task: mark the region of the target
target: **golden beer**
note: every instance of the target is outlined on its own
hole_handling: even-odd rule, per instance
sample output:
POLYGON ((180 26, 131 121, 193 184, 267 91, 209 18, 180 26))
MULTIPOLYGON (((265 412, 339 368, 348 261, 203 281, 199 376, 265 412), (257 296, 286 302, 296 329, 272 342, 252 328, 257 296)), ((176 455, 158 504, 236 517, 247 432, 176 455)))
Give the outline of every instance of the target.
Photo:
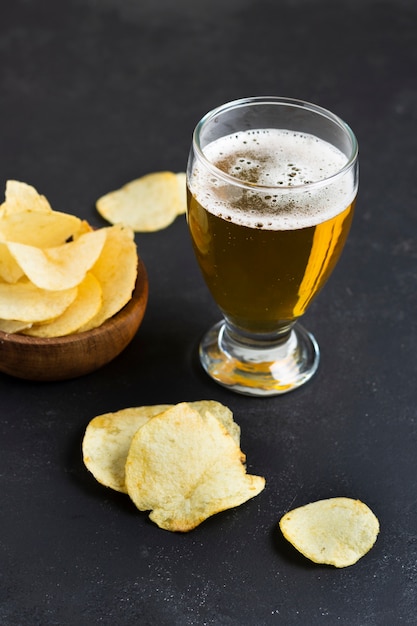
POLYGON ((332 145, 311 135, 277 129, 263 129, 240 132, 217 140, 206 147, 205 154, 212 164, 225 174, 225 179, 214 171, 207 172, 197 163, 189 179, 188 222, 196 257, 206 282, 216 302, 230 323, 248 333, 269 335, 278 332, 303 314, 313 298, 320 290, 331 273, 340 255, 348 235, 353 215, 356 191, 352 178, 335 176, 346 161, 346 157, 332 145), (242 181, 242 185, 229 183, 228 176, 242 181))

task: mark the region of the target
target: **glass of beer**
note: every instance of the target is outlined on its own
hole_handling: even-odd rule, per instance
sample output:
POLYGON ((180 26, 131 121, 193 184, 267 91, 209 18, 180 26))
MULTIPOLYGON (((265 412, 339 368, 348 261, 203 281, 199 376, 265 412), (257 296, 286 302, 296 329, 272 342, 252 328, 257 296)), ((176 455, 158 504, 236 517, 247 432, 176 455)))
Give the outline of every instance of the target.
POLYGON ((341 253, 350 229, 358 186, 358 147, 355 135, 346 123, 328 110, 307 102, 279 97, 253 97, 227 103, 206 114, 195 128, 187 169, 188 225, 195 254, 205 281, 224 318, 204 335, 200 344, 200 360, 207 373, 222 386, 247 395, 267 396, 285 393, 298 387, 310 379, 317 370, 320 355, 316 340, 298 321, 328 279, 341 253))

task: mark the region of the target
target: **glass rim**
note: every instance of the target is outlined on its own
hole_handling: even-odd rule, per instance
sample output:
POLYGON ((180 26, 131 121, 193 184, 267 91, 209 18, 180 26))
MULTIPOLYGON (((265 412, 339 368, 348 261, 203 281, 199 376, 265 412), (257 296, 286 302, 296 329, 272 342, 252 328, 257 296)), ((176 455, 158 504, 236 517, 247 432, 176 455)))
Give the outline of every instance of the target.
POLYGON ((352 129, 342 118, 325 108, 310 102, 299 99, 277 96, 253 96, 229 101, 207 112, 200 120, 195 127, 192 138, 194 150, 197 156, 214 175, 233 185, 247 189, 263 191, 285 191, 290 192, 311 190, 326 186, 348 173, 356 164, 358 156, 358 141, 352 129), (296 107, 300 109, 306 109, 327 119, 340 128, 351 141, 351 151, 345 164, 336 173, 319 180, 297 185, 262 185, 245 181, 225 172, 212 163, 206 156, 200 144, 201 133, 204 126, 218 115, 227 111, 247 106, 253 106, 260 104, 271 104, 296 107))

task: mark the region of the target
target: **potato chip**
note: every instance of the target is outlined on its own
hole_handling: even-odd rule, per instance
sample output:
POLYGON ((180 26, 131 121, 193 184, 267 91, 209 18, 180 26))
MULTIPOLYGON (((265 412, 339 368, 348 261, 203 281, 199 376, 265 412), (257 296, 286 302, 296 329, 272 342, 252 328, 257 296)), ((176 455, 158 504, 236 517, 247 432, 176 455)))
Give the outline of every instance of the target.
POLYGON ((76 233, 81 229, 81 220, 73 215, 52 211, 48 212, 44 211, 35 211, 31 209, 23 209, 19 212, 6 215, 0 219, 0 241, 26 244, 40 248, 46 248, 58 246, 73 238, 76 233))
POLYGON ((188 403, 190 407, 196 410, 204 417, 208 414, 213 416, 220 421, 234 440, 237 445, 240 446, 240 442, 241 430, 238 424, 234 420, 232 411, 227 407, 219 402, 210 400, 202 400, 188 403))
POLYGON ((102 229, 106 234, 106 240, 100 255, 91 270, 100 283, 102 291, 102 304, 96 315, 86 324, 80 328, 80 332, 97 327, 121 310, 130 300, 136 283, 138 259, 137 250, 132 229, 119 225, 102 229))
POLYGON ((185 532, 190 531, 210 516, 230 508, 240 505, 261 492, 265 485, 265 479, 259 476, 248 475, 242 462, 240 449, 221 423, 208 412, 204 417, 186 403, 180 403, 149 420, 134 435, 129 451, 125 468, 125 480, 128 493, 139 510, 151 511, 150 517, 159 527, 167 530, 185 532))
POLYGON ((10 252, 8 248, 6 243, 0 242, 0 279, 6 282, 10 283, 14 283, 24 276, 24 273, 22 269, 10 252))
POLYGON ((147 232, 160 230, 170 225, 178 215, 185 212, 184 193, 183 185, 184 181, 182 175, 166 171, 147 174, 126 184, 121 188, 105 195, 97 200, 96 207, 101 216, 112 224, 120 223, 130 227, 137 232, 147 232))
POLYGON ((100 483, 117 491, 127 493, 125 485, 125 464, 132 439, 137 430, 151 418, 169 408, 172 405, 153 405, 125 409, 100 415, 91 420, 87 427, 82 444, 83 460, 87 468, 100 483))
MULTIPOLYGON (((121 492, 128 493, 125 485, 125 464, 130 444, 136 431, 154 416, 173 406, 174 405, 154 405, 128 408, 95 417, 87 427, 83 442, 83 450, 84 462, 89 470, 101 484, 121 492)), ((204 418, 209 412, 224 425, 239 446, 240 444, 240 427, 234 422, 231 410, 219 402, 202 400, 204 401, 189 402, 189 406, 198 411, 204 418)))
POLYGON ((284 515, 278 524, 285 538, 300 552, 309 559, 316 563, 327 564, 340 568, 354 564, 372 548, 379 532, 379 522, 373 512, 361 501, 343 497, 337 497, 311 503, 293 510, 284 515))
POLYGON ((102 300, 101 296, 102 292, 100 284, 93 274, 87 273, 84 279, 78 287, 77 296, 75 299, 63 313, 47 323, 35 324, 26 330, 22 329, 23 334, 38 337, 60 337, 74 333, 96 315, 101 306, 102 300))
POLYGON ((7 243, 8 249, 29 279, 39 288, 55 291, 69 289, 79 284, 84 278, 87 272, 97 260, 103 248, 107 233, 106 228, 86 233, 75 240, 56 247, 42 249, 34 246, 18 243, 7 243))
POLYGON ((5 201, 0 207, 0 214, 5 215, 30 209, 33 211, 44 211, 48 212, 52 210, 50 204, 44 196, 39 194, 35 188, 25 183, 13 180, 8 180, 6 184, 5 197, 5 201))
POLYGON ((187 197, 186 176, 186 172, 180 172, 176 174, 179 193, 179 201, 177 210, 177 214, 180 215, 186 213, 187 207, 187 197))
POLYGON ((21 332, 22 330, 30 328, 32 325, 32 323, 20 321, 21 320, 8 320, 0 319, 0 331, 7 334, 11 334, 21 332))
POLYGON ((78 231, 74 234, 73 239, 77 239, 82 235, 88 232, 90 232, 94 230, 90 224, 85 220, 81 220, 78 231))
POLYGON ((59 291, 44 290, 37 287, 27 280, 23 278, 19 282, 12 284, 0 283, 0 319, 9 320, 19 320, 23 322, 33 322, 46 321, 62 314, 65 310, 75 299, 77 295, 77 287, 59 291))

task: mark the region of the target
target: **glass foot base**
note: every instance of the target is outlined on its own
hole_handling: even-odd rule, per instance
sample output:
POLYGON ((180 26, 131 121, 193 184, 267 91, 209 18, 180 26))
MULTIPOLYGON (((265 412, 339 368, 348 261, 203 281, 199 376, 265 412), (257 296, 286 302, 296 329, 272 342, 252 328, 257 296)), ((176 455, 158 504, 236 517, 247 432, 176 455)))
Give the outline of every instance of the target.
POLYGON ((283 394, 295 389, 307 382, 317 370, 320 358, 318 345, 313 336, 298 324, 293 327, 285 341, 278 343, 259 344, 255 346, 237 341, 228 333, 225 322, 221 321, 209 330, 203 338, 200 344, 200 360, 203 367, 210 377, 225 387, 242 394, 254 396, 270 396, 283 394))

